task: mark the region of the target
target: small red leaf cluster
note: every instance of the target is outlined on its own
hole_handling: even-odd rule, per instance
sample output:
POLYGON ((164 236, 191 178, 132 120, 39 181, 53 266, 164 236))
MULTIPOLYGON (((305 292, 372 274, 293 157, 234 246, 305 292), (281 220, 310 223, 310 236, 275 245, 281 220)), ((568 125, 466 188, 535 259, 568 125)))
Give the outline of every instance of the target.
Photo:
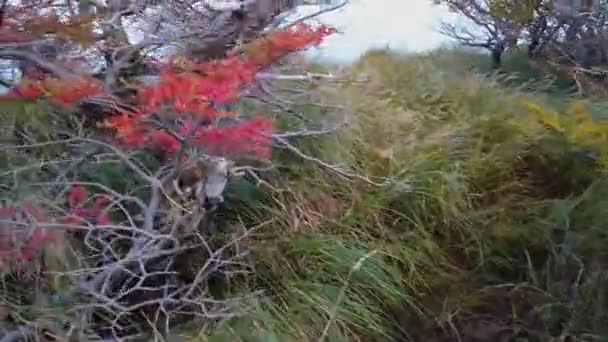
POLYGON ((263 65, 272 63, 290 52, 302 49, 304 47, 320 45, 327 36, 335 33, 335 29, 327 26, 321 26, 316 29, 304 23, 298 23, 291 28, 276 31, 270 34, 267 38, 256 41, 250 44, 247 49, 247 53, 252 60, 259 64, 263 65))
POLYGON ((87 97, 97 95, 102 93, 103 89, 101 85, 98 81, 88 78, 82 78, 66 80, 62 80, 53 78, 46 78, 39 80, 26 80, 8 94, 9 97, 20 97, 34 100, 44 97, 48 97, 51 101, 60 106, 65 107, 69 107, 74 105, 79 101, 87 97))
POLYGON ((214 104, 224 104, 234 102, 237 98, 242 87, 254 78, 259 66, 252 62, 239 57, 231 57, 226 59, 201 63, 183 60, 175 60, 171 63, 171 67, 165 69, 160 76, 160 81, 156 86, 144 88, 139 92, 140 100, 145 107, 147 111, 159 111, 163 105, 169 105, 179 113, 188 112, 199 115, 218 115, 210 108, 214 104))
POLYGON ((45 218, 41 211, 34 205, 28 202, 18 206, 12 206, 0 208, 0 266, 4 266, 11 262, 26 263, 32 260, 41 250, 46 242, 55 240, 59 235, 59 233, 46 230, 37 225, 45 220, 45 218))
POLYGON ((78 185, 73 185, 70 190, 67 197, 68 211, 69 214, 59 219, 62 223, 71 224, 84 224, 89 223, 97 225, 106 225, 110 224, 110 219, 106 210, 104 210, 104 206, 107 206, 108 202, 107 198, 99 196, 98 195, 92 205, 87 205, 90 195, 88 190, 84 186, 78 185))
POLYGON ((271 151, 270 147, 271 143, 272 123, 268 120, 261 118, 256 118, 240 123, 242 124, 223 127, 210 126, 202 127, 197 129, 193 127, 192 122, 186 122, 181 132, 184 136, 188 136, 193 142, 199 146, 204 146, 207 153, 214 155, 227 155, 236 151, 263 159, 269 159, 271 155, 271 151))
MULTIPOLYGON (((40 209, 29 201, 17 206, 0 207, 0 267, 13 263, 22 264, 32 261, 42 250, 45 244, 55 241, 60 238, 62 234, 56 231, 50 231, 41 227, 42 223, 49 222, 40 209)), ((68 225, 83 225, 87 224, 102 225, 108 225, 112 223, 106 209, 108 202, 107 198, 97 195, 92 204, 88 205, 90 194, 86 187, 76 185, 71 187, 66 198, 68 213, 58 218, 57 222, 68 225)))

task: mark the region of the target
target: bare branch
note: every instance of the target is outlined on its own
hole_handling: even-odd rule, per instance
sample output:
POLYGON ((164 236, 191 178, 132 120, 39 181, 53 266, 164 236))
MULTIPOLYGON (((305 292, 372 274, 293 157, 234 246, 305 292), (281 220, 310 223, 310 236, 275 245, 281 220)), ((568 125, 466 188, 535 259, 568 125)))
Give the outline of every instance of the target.
POLYGON ((322 9, 309 15, 299 18, 291 23, 285 26, 285 28, 293 27, 294 26, 298 24, 315 18, 323 14, 324 14, 336 11, 346 6, 349 2, 349 0, 343 0, 343 1, 339 3, 336 5, 325 8, 322 9))

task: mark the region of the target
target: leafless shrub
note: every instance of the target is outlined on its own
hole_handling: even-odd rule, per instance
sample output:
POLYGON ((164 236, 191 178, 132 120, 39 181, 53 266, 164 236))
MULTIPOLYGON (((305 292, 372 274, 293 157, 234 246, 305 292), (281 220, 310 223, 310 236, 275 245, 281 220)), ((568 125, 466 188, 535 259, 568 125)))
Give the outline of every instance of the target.
MULTIPOLYGON (((216 201, 220 201, 225 184, 233 169, 221 159, 195 163, 194 167, 218 165, 193 183, 192 187, 203 188, 196 198, 188 196, 176 186, 177 176, 184 174, 171 165, 162 166, 157 173, 150 174, 136 163, 129 154, 102 142, 84 138, 74 138, 67 141, 52 142, 77 146, 95 144, 103 147, 118 160, 128 166, 149 194, 146 199, 120 193, 102 184, 60 180, 43 184, 56 189, 60 189, 76 185, 86 185, 95 197, 105 199, 102 212, 112 214, 112 221, 102 222, 86 215, 75 221, 48 219, 34 222, 37 228, 62 232, 66 238, 75 243, 81 257, 80 268, 51 273, 70 284, 68 292, 61 296, 72 305, 66 314, 73 319, 68 328, 72 337, 81 340, 84 335, 73 335, 95 332, 102 339, 126 340, 137 337, 144 338, 150 329, 148 322, 164 334, 169 333, 175 323, 186 318, 201 317, 207 320, 221 320, 238 314, 248 302, 253 300, 260 294, 255 292, 240 294, 234 297, 213 296, 209 278, 249 272, 245 259, 247 252, 239 249, 240 243, 247 238, 250 230, 240 230, 230 235, 214 231, 212 217, 216 201)), ((49 200, 45 209, 46 217, 66 217, 65 209, 49 200)), ((30 218, 21 216, 12 221, 13 225, 30 225, 30 218)), ((175 167, 190 167, 186 164, 175 167)))

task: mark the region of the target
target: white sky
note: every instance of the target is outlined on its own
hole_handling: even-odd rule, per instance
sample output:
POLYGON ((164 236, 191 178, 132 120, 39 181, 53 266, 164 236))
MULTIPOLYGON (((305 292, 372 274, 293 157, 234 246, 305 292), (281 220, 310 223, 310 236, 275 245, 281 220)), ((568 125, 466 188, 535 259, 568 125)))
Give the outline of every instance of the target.
POLYGON ((389 47, 398 50, 408 52, 419 52, 435 48, 448 41, 438 33, 437 29, 441 20, 454 20, 455 16, 448 12, 446 8, 434 5, 432 0, 350 0, 351 2, 340 10, 320 16, 320 21, 335 27, 344 33, 330 37, 322 47, 309 52, 309 56, 339 62, 351 62, 367 50, 376 47, 389 47))

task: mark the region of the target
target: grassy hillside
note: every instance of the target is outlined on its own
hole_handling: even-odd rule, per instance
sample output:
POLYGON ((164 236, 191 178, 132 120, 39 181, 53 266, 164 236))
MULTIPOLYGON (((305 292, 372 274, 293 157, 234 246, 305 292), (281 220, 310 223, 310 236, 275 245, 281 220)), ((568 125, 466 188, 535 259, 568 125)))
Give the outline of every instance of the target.
MULTIPOLYGON (((296 143, 302 151, 326 161, 355 170, 360 177, 348 180, 314 163, 278 149, 273 157, 279 171, 259 186, 245 179, 230 185, 220 217, 227 235, 232 234, 231 228, 249 228, 249 236, 235 247, 250 250, 251 273, 228 277, 224 290, 233 294, 262 290, 266 295, 252 303, 239 317, 221 322, 191 322, 180 328, 186 341, 608 341, 608 279, 606 272, 608 233, 604 223, 608 208, 608 180, 604 160, 608 130, 602 123, 605 103, 574 101, 566 85, 549 86, 546 77, 486 74, 480 56, 462 51, 441 50, 427 55, 405 57, 385 51, 371 51, 347 70, 354 75, 366 75, 370 82, 321 86, 316 103, 343 104, 351 119, 336 134, 303 138, 296 143)), ((11 307, 32 320, 50 320, 57 312, 44 311, 34 318, 29 308, 11 307)), ((312 116, 324 116, 322 107, 304 104, 299 109, 312 116)), ((130 186, 120 173, 107 176, 124 188, 130 186)), ((4 295, 5 304, 12 300, 4 295)))
POLYGON ((597 164, 566 138, 547 129, 522 105, 532 100, 542 108, 559 110, 573 98, 535 90, 529 82, 526 87, 504 85, 503 79, 472 72, 463 52, 441 51, 424 56, 405 57, 382 51, 369 52, 349 70, 354 74, 367 74, 372 81, 366 84, 352 84, 324 94, 330 99, 337 97, 353 107, 351 122, 337 136, 300 142, 300 146, 310 153, 337 164, 353 166, 360 175, 389 178, 399 181, 384 187, 370 186, 362 181, 348 182, 288 156, 275 157, 285 170, 271 195, 248 212, 263 222, 250 243, 255 274, 247 286, 270 289, 271 295, 244 317, 203 332, 203 340, 290 341, 510 341, 520 337, 525 341, 571 340, 578 341, 608 338, 606 303, 605 251, 606 235, 601 219, 608 208, 608 183, 597 164))

